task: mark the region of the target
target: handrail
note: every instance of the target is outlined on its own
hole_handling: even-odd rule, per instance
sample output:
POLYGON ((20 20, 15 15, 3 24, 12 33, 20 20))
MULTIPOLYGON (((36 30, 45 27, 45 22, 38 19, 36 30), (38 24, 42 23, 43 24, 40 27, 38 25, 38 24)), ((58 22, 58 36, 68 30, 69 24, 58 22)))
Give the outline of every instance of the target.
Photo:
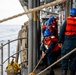
POLYGON ((1 64, 0 65, 0 66, 4 64, 8 59, 17 54, 21 52, 21 51, 25 51, 23 50, 28 49, 26 48, 24 49, 19 51, 15 53, 9 57, 1 64))
MULTIPOLYGON (((13 40, 10 41, 10 44, 12 42, 17 40, 26 39, 28 38, 26 37, 22 38, 20 38, 13 40)), ((0 46, 0 49, 4 46, 8 44, 9 44, 9 42, 6 43, 2 46, 0 46)))
MULTIPOLYGON (((10 58, 14 55, 15 55, 24 50, 28 48, 25 48, 25 49, 17 51, 18 52, 10 56, 5 60, 3 62, 3 59, 0 65, 1 67, 1 75, 3 75, 3 65, 8 59, 9 61, 9 57, 10 58)), ((3 51, 3 47, 8 44, 13 42, 16 41, 24 39, 27 39, 27 37, 22 37, 24 38, 20 38, 12 40, 9 42, 9 41, 3 45, 3 43, 0 47, 1 51, 2 51, 3 51)), ((22 64, 23 62, 27 62, 27 60, 24 61, 19 64, 22 64)), ((3 53, 4 52, 2 52, 2 53, 3 53)), ((3 55, 2 56, 3 58, 3 55)), ((9 62, 8 61, 8 63, 9 63, 9 62)))

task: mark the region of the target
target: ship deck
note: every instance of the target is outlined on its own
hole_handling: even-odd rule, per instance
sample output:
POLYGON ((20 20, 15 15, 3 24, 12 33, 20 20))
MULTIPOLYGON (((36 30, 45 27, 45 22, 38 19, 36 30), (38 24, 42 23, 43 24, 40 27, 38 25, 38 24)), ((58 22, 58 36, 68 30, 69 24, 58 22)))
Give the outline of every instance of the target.
MULTIPOLYGON (((55 75, 61 75, 61 68, 59 67, 55 68, 54 69, 55 75)), ((41 70, 40 71, 41 66, 39 67, 38 67, 34 73, 37 75, 41 70)), ((28 75, 28 69, 23 69, 23 73, 25 74, 22 75, 28 75)), ((47 75, 48 71, 47 69, 46 71, 39 75, 47 75)), ((69 73, 69 69, 67 72, 67 75, 71 75, 69 73)))

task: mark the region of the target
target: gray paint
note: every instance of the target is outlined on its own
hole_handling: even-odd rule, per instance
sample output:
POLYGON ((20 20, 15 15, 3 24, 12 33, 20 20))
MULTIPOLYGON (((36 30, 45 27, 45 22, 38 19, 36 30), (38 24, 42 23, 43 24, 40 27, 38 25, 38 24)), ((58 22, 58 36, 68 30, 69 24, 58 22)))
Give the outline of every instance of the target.
MULTIPOLYGON (((28 75, 29 75, 30 71, 31 73, 33 69, 33 35, 32 37, 33 33, 33 21, 30 19, 29 18, 28 25, 28 75)), ((32 8, 33 4, 33 0, 28 0, 28 8, 32 8)), ((30 15, 32 19, 32 14, 30 14, 30 15)))

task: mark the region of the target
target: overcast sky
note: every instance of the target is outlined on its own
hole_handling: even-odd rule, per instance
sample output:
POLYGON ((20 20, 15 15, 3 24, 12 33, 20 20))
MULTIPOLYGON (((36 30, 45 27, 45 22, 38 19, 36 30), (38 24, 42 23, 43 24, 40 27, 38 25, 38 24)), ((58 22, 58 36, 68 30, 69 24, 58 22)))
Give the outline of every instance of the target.
MULTIPOLYGON (((24 12, 24 11, 20 3, 19 4, 19 0, 0 0, 0 20, 1 20, 8 17, 18 14, 24 12)), ((19 25, 23 25, 25 21, 27 21, 28 20, 27 15, 23 15, 22 17, 14 18, 16 19, 9 20, 5 22, 0 23, 2 25, 3 24, 7 24, 12 25, 10 24, 14 25, 18 24, 19 25)))

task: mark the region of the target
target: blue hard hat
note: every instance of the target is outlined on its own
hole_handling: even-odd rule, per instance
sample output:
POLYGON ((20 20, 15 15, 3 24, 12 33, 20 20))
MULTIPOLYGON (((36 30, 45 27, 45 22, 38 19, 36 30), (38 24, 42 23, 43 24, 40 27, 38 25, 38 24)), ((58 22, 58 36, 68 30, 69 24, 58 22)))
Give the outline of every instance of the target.
POLYGON ((72 8, 70 11, 70 15, 76 15, 76 8, 72 8))
POLYGON ((44 33, 44 37, 52 35, 51 34, 51 33, 47 28, 44 33))
POLYGON ((53 21, 52 16, 50 19, 49 17, 49 22, 52 22, 53 21))
POLYGON ((55 18, 54 16, 50 17, 52 18, 52 22, 55 18))
POLYGON ((52 17, 50 17, 46 22, 45 21, 46 27, 51 26, 51 24, 55 18, 53 15, 52 17))
POLYGON ((49 23, 49 19, 45 22, 46 25, 46 27, 47 29, 50 24, 49 23))
POLYGON ((49 17, 49 24, 51 24, 55 18, 53 15, 50 19, 49 17))
POLYGON ((46 22, 46 26, 48 27, 51 23, 53 21, 52 18, 49 18, 46 22))
POLYGON ((47 27, 49 23, 49 20, 48 19, 45 23, 47 27))
POLYGON ((53 15, 50 19, 49 17, 49 22, 52 22, 55 18, 53 15))

